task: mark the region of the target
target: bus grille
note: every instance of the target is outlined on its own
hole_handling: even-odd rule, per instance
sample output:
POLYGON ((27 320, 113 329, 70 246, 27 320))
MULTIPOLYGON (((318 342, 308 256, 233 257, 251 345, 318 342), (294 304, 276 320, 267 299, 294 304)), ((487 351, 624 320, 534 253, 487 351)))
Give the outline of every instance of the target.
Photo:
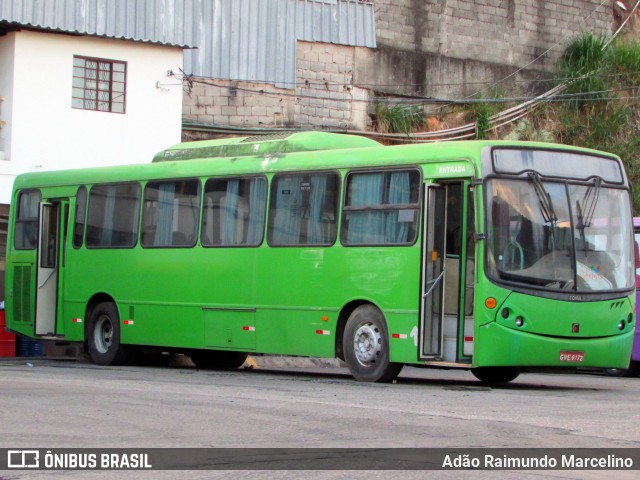
POLYGON ((16 266, 14 269, 13 290, 14 294, 13 313, 13 321, 30 322, 32 317, 31 312, 31 305, 30 301, 31 295, 31 265, 26 266, 16 266))

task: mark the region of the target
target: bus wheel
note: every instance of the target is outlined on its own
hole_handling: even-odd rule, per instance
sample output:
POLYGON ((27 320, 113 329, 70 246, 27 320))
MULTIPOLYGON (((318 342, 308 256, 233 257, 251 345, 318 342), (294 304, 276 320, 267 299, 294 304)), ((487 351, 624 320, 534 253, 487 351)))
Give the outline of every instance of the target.
POLYGON ((91 358, 94 363, 102 365, 120 365, 126 362, 130 353, 130 349, 120 343, 120 324, 118 312, 116 306, 112 303, 100 303, 93 311, 90 318, 88 330, 88 347, 91 358))
POLYGON ((607 376, 620 377, 637 377, 640 373, 640 362, 635 361, 631 360, 628 369, 614 369, 616 368, 605 369, 604 371, 607 376))
POLYGON ((482 367, 480 368, 476 368, 471 370, 475 377, 484 383, 497 384, 510 382, 519 376, 520 372, 518 368, 514 367, 482 367))
POLYGON ((204 350, 198 350, 190 352, 189 356, 196 367, 200 369, 235 369, 241 367, 244 363, 248 355, 247 353, 243 352, 204 350))
POLYGON ((347 321, 343 338, 343 349, 345 353, 345 360, 352 375, 357 381, 380 382, 387 382, 396 378, 404 365, 389 362, 389 341, 386 323, 380 311, 372 305, 362 305, 355 309, 347 321))

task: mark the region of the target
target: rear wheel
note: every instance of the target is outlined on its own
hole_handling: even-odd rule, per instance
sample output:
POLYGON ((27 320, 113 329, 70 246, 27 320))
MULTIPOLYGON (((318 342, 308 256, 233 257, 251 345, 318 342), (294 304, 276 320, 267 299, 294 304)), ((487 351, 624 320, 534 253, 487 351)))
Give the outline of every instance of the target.
POLYGON ((345 360, 350 371, 354 378, 360 381, 377 382, 387 382, 396 378, 404 365, 397 363, 389 362, 389 341, 386 323, 380 311, 372 305, 362 305, 354 310, 347 321, 343 338, 343 350, 345 354, 345 360))
POLYGON ((91 358, 94 363, 102 365, 119 365, 123 364, 128 360, 130 353, 130 349, 126 346, 121 344, 120 337, 120 324, 118 311, 116 305, 112 303, 105 302, 96 306, 90 317, 87 333, 87 341, 89 353, 91 358))
POLYGON ((235 369, 241 367, 246 360, 248 354, 244 352, 205 350, 198 350, 190 352, 189 356, 196 367, 202 369, 235 369))
POLYGON ((495 384, 507 383, 518 377, 520 373, 519 369, 515 367, 483 367, 472 369, 472 372, 475 377, 484 383, 495 384))

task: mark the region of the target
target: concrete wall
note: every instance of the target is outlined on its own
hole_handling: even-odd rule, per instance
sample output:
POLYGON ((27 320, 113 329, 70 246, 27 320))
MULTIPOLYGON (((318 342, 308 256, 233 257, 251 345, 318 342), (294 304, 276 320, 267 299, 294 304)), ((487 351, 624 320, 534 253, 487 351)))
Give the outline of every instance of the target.
POLYGON ((0 130, 5 160, 0 160, 0 202, 8 205, 13 177, 23 172, 107 165, 150 162, 154 154, 181 139, 182 84, 166 74, 170 70, 178 72, 182 62, 182 49, 111 39, 22 31, 0 36, 0 96, 5 96, 0 117, 7 124, 0 130), (75 109, 71 108, 72 63, 74 55, 96 57, 127 62, 126 113, 122 114, 75 109))
POLYGON ((376 0, 376 25, 378 49, 360 59, 356 66, 355 75, 356 84, 373 82, 389 93, 408 94, 452 98, 469 95, 479 90, 479 82, 492 82, 500 80, 519 69, 525 69, 504 83, 503 87, 512 87, 519 81, 549 76, 566 45, 581 32, 588 31, 598 34, 611 32, 613 21, 611 2, 591 0, 376 0))

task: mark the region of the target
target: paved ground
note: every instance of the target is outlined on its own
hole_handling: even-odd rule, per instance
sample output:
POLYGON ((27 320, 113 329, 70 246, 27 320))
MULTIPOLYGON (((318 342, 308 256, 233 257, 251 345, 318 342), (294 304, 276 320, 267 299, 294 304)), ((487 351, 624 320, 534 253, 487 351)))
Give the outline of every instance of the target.
MULTIPOLYGON (((89 363, 36 359, 0 360, 0 402, 1 448, 151 447, 207 448, 212 447, 326 447, 334 448, 367 447, 385 448, 392 447, 518 447, 522 448, 621 447, 640 448, 640 418, 637 407, 640 396, 640 379, 614 378, 597 375, 558 375, 524 374, 507 386, 494 388, 482 385, 468 372, 406 368, 395 384, 372 384, 355 382, 343 368, 288 359, 257 358, 255 367, 229 372, 201 371, 190 366, 188 362, 173 361, 173 366, 99 367, 89 363)), ((245 471, 232 474, 239 478, 403 478, 589 478, 602 478, 603 472, 369 472, 285 472, 245 471)), ((186 478, 181 472, 91 472, 91 478, 186 478)), ((47 478, 87 478, 87 472, 8 472, 0 472, 0 479, 47 478)), ((187 478, 228 478, 232 472, 191 471, 187 478)), ((637 478, 629 472, 615 472, 614 478, 637 478)))

